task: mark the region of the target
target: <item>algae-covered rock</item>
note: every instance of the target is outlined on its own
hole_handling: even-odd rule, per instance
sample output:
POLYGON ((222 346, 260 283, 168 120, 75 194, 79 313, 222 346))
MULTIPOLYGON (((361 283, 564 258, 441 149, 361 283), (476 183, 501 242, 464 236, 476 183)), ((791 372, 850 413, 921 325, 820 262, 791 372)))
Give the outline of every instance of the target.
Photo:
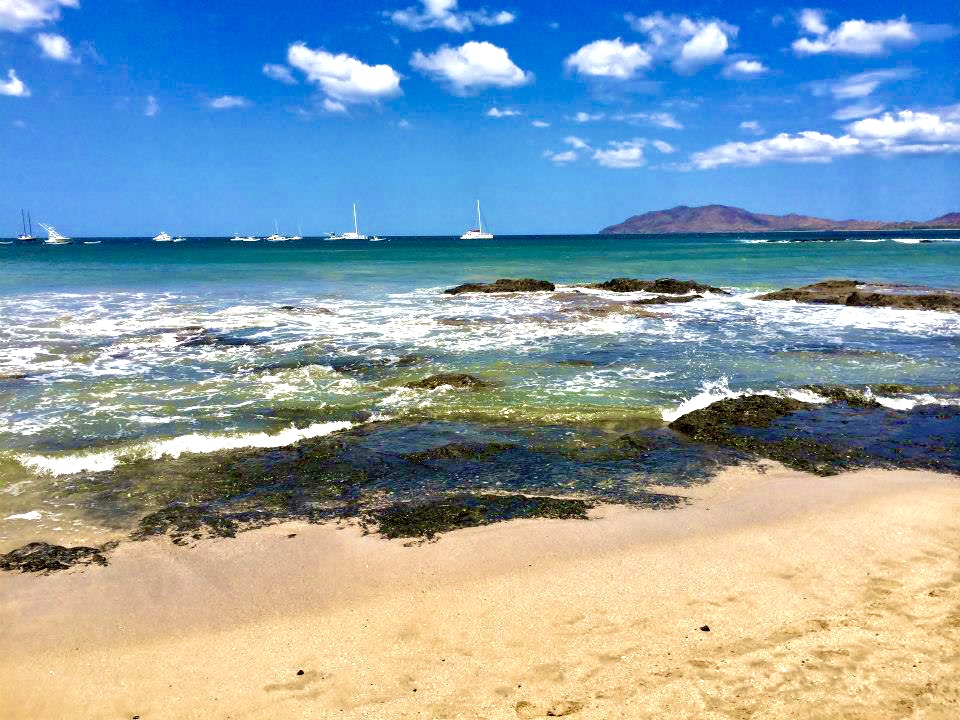
POLYGON ((764 395, 750 395, 736 398, 728 398, 715 402, 707 407, 694 411, 682 416, 670 424, 671 429, 677 430, 694 439, 709 442, 718 433, 724 433, 733 426, 761 428, 766 427, 775 420, 809 406, 808 404, 789 398, 764 395))
POLYGON ((486 460, 518 446, 512 443, 452 443, 422 451, 415 452, 402 455, 405 460, 415 463, 421 463, 432 460, 486 460))
POLYGON ((465 293, 493 293, 555 291, 555 285, 548 281, 527 278, 523 279, 499 279, 492 283, 468 283, 444 290, 445 294, 455 295, 465 293))
POLYGON ((138 529, 131 535, 133 539, 142 540, 152 536, 169 534, 174 543, 185 544, 187 535, 198 539, 205 537, 235 537, 238 527, 237 521, 200 505, 189 505, 182 503, 174 503, 169 506, 141 518, 138 529))
POLYGON ((0 556, 0 569, 7 571, 35 572, 45 574, 67 569, 76 565, 89 565, 94 564, 106 566, 108 563, 104 553, 114 547, 116 543, 109 543, 100 547, 89 547, 83 546, 67 547, 41 542, 33 542, 0 556))
POLYGON ((686 303, 703 298, 702 294, 695 294, 691 295, 683 295, 677 296, 663 295, 659 295, 652 298, 648 298, 632 301, 637 305, 656 305, 676 303, 686 303))
POLYGON ((842 402, 853 407, 868 408, 881 406, 878 402, 864 390, 840 385, 810 385, 803 388, 836 402, 842 402))
POLYGON ((960 312, 960 292, 937 290, 916 286, 871 284, 849 279, 826 280, 797 288, 786 288, 779 291, 759 295, 756 299, 767 301, 774 300, 785 300, 803 303, 841 305, 853 307, 880 307, 904 309, 935 310, 951 312, 960 312))
POLYGON ((481 389, 491 387, 491 384, 481 379, 471 375, 460 373, 439 373, 417 381, 408 384, 407 387, 415 389, 434 389, 444 386, 449 386, 457 388, 474 389, 481 389))
POLYGON ((387 538, 421 538, 429 540, 446 531, 489 524, 507 519, 524 518, 586 519, 591 503, 584 500, 521 495, 471 494, 462 494, 443 497, 434 501, 420 504, 398 503, 382 509, 367 512, 362 519, 366 527, 374 526, 380 535, 387 538))
POLYGON ((628 278, 615 278, 605 282, 586 286, 591 288, 617 292, 649 292, 670 295, 681 295, 695 292, 699 293, 706 292, 727 295, 730 293, 722 289, 690 280, 680 280, 673 278, 662 278, 654 280, 648 280, 628 278))

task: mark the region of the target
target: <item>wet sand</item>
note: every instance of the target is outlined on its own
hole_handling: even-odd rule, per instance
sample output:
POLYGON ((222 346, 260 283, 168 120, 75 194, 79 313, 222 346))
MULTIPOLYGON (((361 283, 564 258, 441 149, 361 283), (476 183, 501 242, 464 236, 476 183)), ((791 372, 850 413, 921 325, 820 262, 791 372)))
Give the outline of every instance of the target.
POLYGON ((827 478, 810 476, 767 463, 765 472, 733 467, 708 485, 683 491, 692 501, 676 511, 599 507, 588 521, 521 520, 446 534, 434 543, 411 547, 346 528, 288 523, 182 549, 162 539, 121 545, 107 568, 77 569, 48 577, 0 574, 0 700, 3 718, 526 718, 566 716, 576 718, 957 718, 960 710, 960 478, 924 472, 866 470, 827 478))

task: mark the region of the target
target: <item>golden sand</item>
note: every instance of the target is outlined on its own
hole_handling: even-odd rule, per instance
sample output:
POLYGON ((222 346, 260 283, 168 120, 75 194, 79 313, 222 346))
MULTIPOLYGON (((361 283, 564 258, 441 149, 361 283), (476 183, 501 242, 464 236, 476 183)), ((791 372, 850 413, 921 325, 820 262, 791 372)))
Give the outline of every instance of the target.
POLYGON ((597 509, 588 521, 523 520, 445 534, 438 542, 412 547, 345 528, 288 523, 182 549, 162 540, 121 545, 107 568, 92 567, 44 577, 0 575, 0 718, 169 718, 718 718, 960 718, 960 479, 931 473, 869 470, 821 479, 768 464, 765 471, 736 467, 689 493, 690 504, 677 510, 597 509))

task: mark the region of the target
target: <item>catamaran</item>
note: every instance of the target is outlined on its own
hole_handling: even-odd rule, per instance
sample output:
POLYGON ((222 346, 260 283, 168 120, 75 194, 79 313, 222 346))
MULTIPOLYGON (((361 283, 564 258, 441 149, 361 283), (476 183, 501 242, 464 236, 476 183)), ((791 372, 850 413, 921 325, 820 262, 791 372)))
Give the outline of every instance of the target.
POLYGON ((235 234, 233 238, 230 239, 231 242, 257 242, 261 239, 255 237, 249 236, 239 236, 239 234, 235 234))
POLYGON ((265 238, 267 242, 284 242, 288 240, 288 238, 279 234, 278 224, 275 218, 275 233, 265 238))
POLYGON ((289 240, 302 240, 302 225, 298 223, 298 230, 296 235, 290 237, 289 240))
POLYGON ((35 241, 38 239, 32 235, 32 219, 29 214, 24 215, 24 210, 21 208, 22 224, 22 233, 16 239, 23 242, 35 241), (28 229, 28 218, 29 220, 29 232, 28 229))
POLYGON ((56 245, 62 245, 69 244, 73 241, 71 239, 59 233, 54 227, 41 223, 39 223, 40 227, 44 229, 48 234, 48 239, 44 241, 45 244, 56 245))
POLYGON ((170 242, 174 239, 166 232, 164 231, 159 234, 153 238, 153 241, 158 242, 170 242))
POLYGON ((494 239, 494 235, 488 232, 484 232, 483 230, 479 198, 476 204, 477 212, 478 228, 469 230, 462 235, 460 239, 465 240, 472 240, 470 239, 483 240, 494 239))
POLYGON ((328 236, 328 240, 368 240, 367 236, 359 233, 357 217, 356 202, 353 205, 353 210, 354 224, 355 228, 354 232, 348 232, 337 235, 335 233, 328 236))

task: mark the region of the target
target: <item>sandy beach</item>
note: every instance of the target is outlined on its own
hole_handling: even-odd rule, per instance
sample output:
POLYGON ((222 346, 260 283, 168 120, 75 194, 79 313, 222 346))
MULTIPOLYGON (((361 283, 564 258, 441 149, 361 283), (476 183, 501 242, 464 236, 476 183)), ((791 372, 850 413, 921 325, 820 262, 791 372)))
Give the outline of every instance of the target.
POLYGON ((822 479, 767 464, 728 469, 713 482, 684 492, 691 502, 677 510, 642 510, 602 505, 585 521, 522 520, 447 533, 436 542, 413 546, 364 535, 356 528, 286 523, 181 549, 162 539, 121 545, 108 566, 44 576, 0 575, 0 688, 4 718, 526 718, 567 716, 581 718, 956 718, 960 710, 960 484, 956 477, 923 472, 866 470, 822 479))

